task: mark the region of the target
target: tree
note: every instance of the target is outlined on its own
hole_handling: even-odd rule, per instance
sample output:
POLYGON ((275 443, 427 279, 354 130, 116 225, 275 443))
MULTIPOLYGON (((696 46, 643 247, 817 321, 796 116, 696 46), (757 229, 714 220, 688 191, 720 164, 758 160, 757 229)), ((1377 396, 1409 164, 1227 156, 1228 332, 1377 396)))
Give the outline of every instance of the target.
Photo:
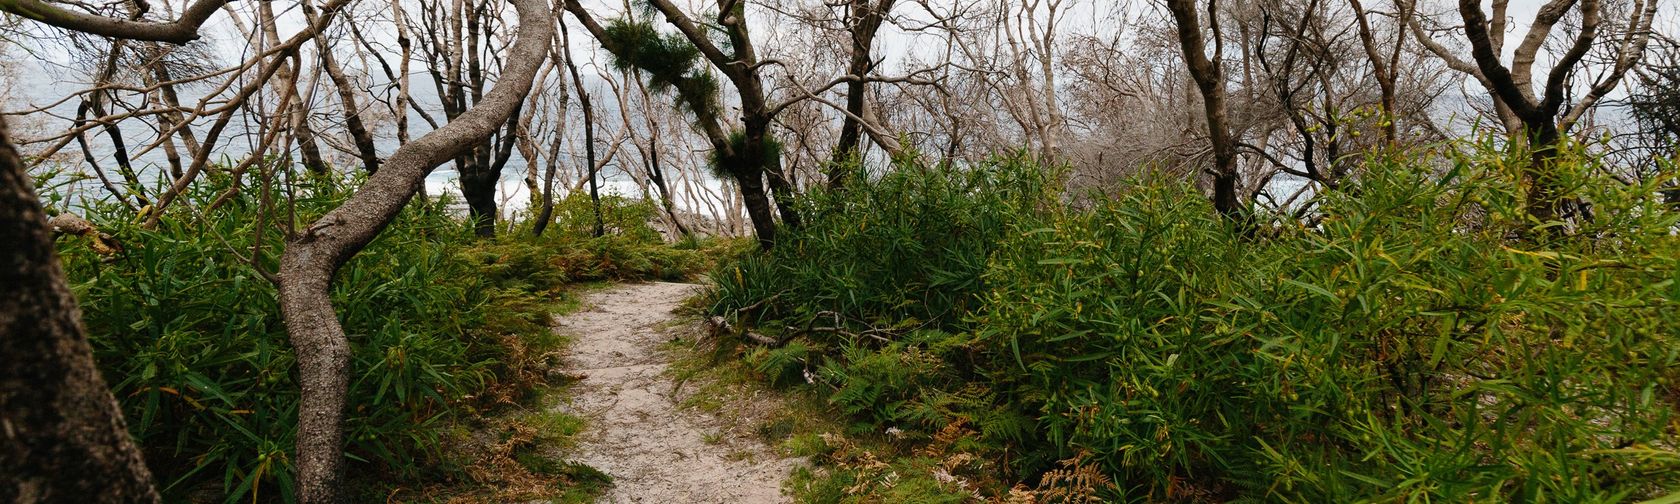
POLYGON ((845 166, 859 156, 864 128, 863 119, 867 112, 867 77, 876 63, 871 56, 873 43, 885 17, 892 9, 896 0, 848 0, 845 5, 846 13, 844 19, 850 44, 847 71, 845 115, 831 161, 831 167, 827 176, 830 187, 839 188, 844 186, 846 177, 845 166))
MULTIPOLYGON (((1640 178, 1667 175, 1673 178, 1680 163, 1680 42, 1665 36, 1654 36, 1654 47, 1647 63, 1635 69, 1635 79, 1624 102, 1637 126, 1628 137, 1633 158, 1630 164, 1635 176, 1640 178)), ((1670 178, 1663 192, 1665 201, 1672 208, 1680 211, 1680 181, 1670 178)))
MULTIPOLYGON (((505 24, 494 12, 491 0, 454 1, 422 0, 420 50, 429 63, 426 68, 435 88, 446 121, 452 121, 485 99, 485 85, 493 80, 493 70, 501 65, 503 57, 496 47, 495 34, 505 24)), ((460 188, 478 237, 494 237, 498 212, 495 195, 502 171, 511 157, 517 138, 520 111, 517 107, 501 127, 493 131, 470 149, 459 154, 453 161, 459 177, 460 188)))
POLYGON ((1217 0, 1208 0, 1207 7, 1209 22, 1213 35, 1214 55, 1209 58, 1194 0, 1167 0, 1167 7, 1174 19, 1179 42, 1187 68, 1201 95, 1214 163, 1211 172, 1213 192, 1212 200, 1216 210, 1232 220, 1241 220, 1246 213, 1245 205, 1239 197, 1237 187, 1238 180, 1236 146, 1230 129, 1226 104, 1226 91, 1223 73, 1223 43, 1218 23, 1217 0))
POLYGON ((1542 223, 1556 218, 1562 205, 1552 165, 1563 137, 1597 103, 1616 88, 1627 72, 1643 58, 1658 4, 1656 0, 1634 0, 1618 33, 1606 29, 1602 0, 1551 0, 1541 5, 1507 66, 1502 60, 1509 0, 1492 0, 1492 17, 1482 10, 1482 0, 1459 0, 1457 7, 1464 35, 1470 45, 1471 61, 1467 62, 1427 36, 1417 19, 1409 20, 1413 32, 1424 46, 1447 62, 1449 67, 1475 77, 1489 95, 1512 144, 1528 148, 1532 159, 1523 176, 1528 187, 1528 213, 1542 223), (1555 58, 1537 93, 1534 87, 1536 58, 1558 25, 1571 11, 1579 15, 1575 34, 1555 58), (1572 81, 1590 75, 1581 68, 1589 54, 1606 34, 1615 37, 1605 71, 1590 76, 1584 94, 1575 89, 1572 81))
POLYGON ((297 449, 299 498, 306 503, 342 503, 344 400, 348 389, 349 343, 331 302, 331 284, 336 271, 379 234, 419 190, 425 178, 434 168, 479 144, 516 114, 547 54, 555 31, 554 20, 544 0, 512 0, 520 20, 515 42, 506 50, 505 66, 496 85, 471 107, 439 128, 398 148, 353 195, 288 241, 280 263, 280 305, 299 363, 302 391, 297 449))
POLYGON ((85 501, 103 503, 157 502, 159 498, 138 448, 133 443, 118 405, 95 365, 76 304, 65 281, 42 208, 4 122, 0 120, 0 242, 7 243, 0 256, 0 322, 0 440, 0 501, 18 503, 85 501))
MULTIPOLYGON (((514 43, 506 49, 505 65, 496 86, 445 125, 403 145, 342 204, 288 239, 280 261, 279 292, 281 311, 297 356, 302 391, 297 439, 298 497, 304 503, 337 503, 343 501, 343 409, 348 386, 349 344, 331 303, 330 288, 335 273, 388 225, 422 186, 425 176, 442 163, 480 145, 501 125, 516 116, 554 37, 554 19, 544 0, 512 0, 521 22, 514 43)), ((124 39, 181 42, 196 39, 196 28, 225 1, 199 0, 177 21, 166 23, 122 21, 72 12, 30 0, 0 3, 1 9, 63 28, 124 39)), ((160 207, 185 188, 207 161, 215 139, 244 100, 278 75, 299 46, 321 32, 346 1, 335 0, 326 5, 305 30, 269 50, 272 57, 255 78, 242 86, 211 128, 189 171, 180 176, 158 203, 160 207)), ((111 413, 103 417, 89 413, 90 422, 117 417, 112 422, 121 433, 120 416, 102 383, 88 381, 84 373, 79 384, 68 392, 85 401, 89 388, 103 391, 111 413)), ((48 265, 43 271, 56 271, 49 245, 40 250, 28 249, 16 259, 19 272, 48 265)), ((90 446, 116 451, 103 464, 123 462, 138 466, 138 456, 122 458, 124 438, 89 437, 90 446)), ((28 222, 30 196, 17 196, 17 222, 28 222)), ((5 180, 7 189, 28 187, 16 162, 17 180, 5 180)), ((282 86, 280 110, 286 110, 290 99, 298 95, 282 86)), ((37 348, 5 355, 50 357, 37 348)), ((14 229, 21 243, 33 229, 26 225, 14 229)), ((19 278, 50 285, 51 276, 19 278)), ((70 348, 65 359, 73 357, 76 349, 70 348)), ((88 448, 88 455, 105 454, 88 448)), ((4 384, 10 389, 17 381, 4 384)))
MULTIPOLYGON (((0 458, 0 500, 23 503, 89 500, 96 502, 157 502, 159 498, 137 447, 133 444, 116 401, 98 372, 76 308, 56 256, 43 211, 4 122, 0 120, 0 241, 10 244, 0 256, 0 281, 9 287, 0 291, 0 417, 5 421, 0 458)), ((194 4, 176 21, 165 23, 121 21, 69 11, 31 0, 0 4, 1 10, 62 28, 127 39, 183 43, 197 38, 197 28, 224 2, 203 0, 194 4)))
POLYGON ((567 0, 566 7, 614 58, 615 64, 625 69, 633 68, 648 74, 649 84, 657 91, 671 90, 709 141, 715 168, 737 182, 761 247, 768 248, 775 242, 777 210, 784 224, 797 227, 801 219, 792 202, 794 189, 780 168, 780 144, 769 131, 774 118, 792 102, 771 103, 760 75, 761 65, 745 20, 745 2, 721 0, 716 21, 728 38, 728 51, 714 43, 708 32, 668 0, 647 0, 648 6, 662 15, 681 35, 668 35, 658 32, 650 22, 619 18, 602 27, 576 0, 567 0), (700 65, 703 60, 728 78, 738 92, 742 124, 741 129, 726 131, 718 96, 720 86, 700 65), (777 202, 774 209, 765 189, 766 181, 777 202))
MULTIPOLYGON (((1385 55, 1379 45, 1376 32, 1365 7, 1360 0, 1348 0, 1357 22, 1360 40, 1382 95, 1383 131, 1387 142, 1392 145, 1399 141, 1399 130, 1398 81, 1402 54, 1406 37, 1404 28, 1396 28, 1392 49, 1385 55)), ((1396 17, 1402 20, 1411 18, 1415 3, 1404 0, 1396 0, 1396 17)))

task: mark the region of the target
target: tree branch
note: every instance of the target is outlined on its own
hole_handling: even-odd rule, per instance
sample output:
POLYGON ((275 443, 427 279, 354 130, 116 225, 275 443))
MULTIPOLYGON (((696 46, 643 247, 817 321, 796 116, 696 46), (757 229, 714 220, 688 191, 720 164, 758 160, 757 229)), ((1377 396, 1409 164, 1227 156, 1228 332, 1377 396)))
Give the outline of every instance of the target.
POLYGON ((64 9, 39 0, 0 0, 0 10, 59 28, 114 38, 171 43, 181 45, 199 38, 198 30, 211 15, 231 0, 198 0, 186 8, 178 20, 170 22, 141 22, 96 15, 64 9))

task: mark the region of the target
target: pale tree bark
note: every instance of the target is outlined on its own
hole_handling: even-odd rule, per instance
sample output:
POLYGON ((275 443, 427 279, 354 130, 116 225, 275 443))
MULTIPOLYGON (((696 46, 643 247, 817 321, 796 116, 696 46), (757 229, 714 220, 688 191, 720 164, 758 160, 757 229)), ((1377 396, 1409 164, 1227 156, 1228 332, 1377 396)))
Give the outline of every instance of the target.
MULTIPOLYGON (((260 70, 225 102, 219 109, 219 114, 206 133, 191 163, 180 178, 174 181, 158 199, 158 203, 146 219, 144 225, 149 228, 156 226, 161 218, 163 210, 179 197, 208 165, 220 136, 241 106, 276 75, 287 64, 287 59, 295 56, 301 45, 321 33, 349 0, 331 0, 322 7, 322 15, 314 19, 307 27, 284 42, 247 62, 247 66, 257 64, 267 55, 270 59, 261 66, 260 70)), ((199 105, 203 110, 211 95, 219 94, 234 83, 231 79, 220 89, 204 98, 199 105)), ((293 93, 282 93, 281 97, 294 97, 293 93)))
MULTIPOLYGON (((281 62, 274 79, 269 82, 277 95, 290 94, 294 96, 290 106, 275 112, 285 118, 294 142, 298 147, 303 159, 305 168, 315 173, 323 173, 329 168, 321 154, 318 144, 315 139, 315 132, 308 119, 308 104, 305 100, 305 96, 298 91, 297 81, 302 69, 295 50, 285 62, 281 62)), ((271 1, 257 2, 258 28, 268 47, 281 45, 271 1)))
MULTIPOLYGON (((1379 47, 1377 39, 1365 8, 1360 0, 1348 0, 1356 20, 1360 39, 1381 94, 1381 102, 1384 116, 1382 129, 1387 143, 1392 146, 1398 142, 1398 124, 1399 120, 1397 83, 1399 70, 1399 60, 1406 40, 1404 28, 1397 26, 1395 39, 1391 51, 1385 55, 1379 47)), ((1412 15, 1412 3, 1405 0, 1395 0, 1396 16, 1401 20, 1411 19, 1412 15)))
MULTIPOLYGON (((539 210, 532 231, 534 236, 541 237, 553 219, 555 182, 559 166, 559 159, 564 141, 569 103, 567 96, 566 79, 557 78, 558 89, 556 96, 555 123, 549 149, 543 167, 542 184, 540 190, 539 210)), ((557 67, 570 58, 569 45, 569 37, 561 23, 561 39, 559 47, 550 51, 550 60, 551 66, 557 67)))
POLYGON ((516 41, 507 51, 506 64, 495 86, 476 105, 439 128, 398 148, 349 199, 289 240, 280 262, 280 305, 296 353, 301 387, 297 441, 298 496, 303 503, 343 503, 343 424, 350 365, 350 346, 330 299, 333 275, 387 226, 423 185, 425 176, 441 164, 481 143, 519 108, 549 48, 556 21, 544 0, 511 0, 520 18, 516 41))
POLYGON ((49 25, 69 30, 119 39, 162 42, 184 44, 199 39, 198 28, 230 0, 197 0, 186 8, 177 20, 169 22, 146 22, 119 19, 68 10, 40 0, 0 0, 0 10, 49 25))
POLYGON ((131 439, 116 400, 97 370, 75 300, 68 288, 54 248, 46 217, 5 125, 0 120, 0 244, 0 290, 0 502, 25 504, 61 502, 136 503, 160 501, 140 452, 131 439))
MULTIPOLYGON (((555 51, 551 50, 550 58, 538 72, 533 85, 533 90, 522 109, 516 134, 516 146, 526 164, 526 172, 524 182, 528 191, 528 210, 533 211, 540 208, 544 194, 542 183, 541 166, 542 155, 538 142, 539 133, 537 115, 550 112, 545 106, 544 100, 547 96, 547 81, 549 76, 557 66, 555 59, 555 51)), ((565 100, 563 83, 559 88, 562 92, 560 99, 565 100)), ((565 79, 558 79, 562 84, 565 79)), ((563 122, 563 118, 556 122, 563 122)))
POLYGON ((662 129, 659 123, 655 121, 651 94, 639 76, 626 71, 626 85, 622 87, 618 100, 620 104, 629 104, 631 100, 629 83, 633 82, 638 92, 636 96, 642 106, 642 115, 649 135, 645 145, 635 137, 633 129, 628 127, 632 122, 630 106, 624 105, 620 107, 622 121, 643 162, 648 180, 658 192, 660 203, 672 225, 679 234, 686 238, 692 236, 692 231, 683 221, 675 207, 673 195, 661 162, 660 153, 662 129))
MULTIPOLYGON (((1419 16, 1414 15, 1404 20, 1410 31, 1423 47, 1439 58, 1451 69, 1472 76, 1486 89, 1491 89, 1493 85, 1475 63, 1462 59, 1450 49, 1430 37, 1425 31, 1419 16)), ((1489 93, 1495 118, 1500 121, 1508 136, 1515 141, 1520 141, 1522 137, 1522 122, 1498 93, 1489 93)), ((1490 35, 1488 42, 1496 54, 1502 52, 1508 5, 1508 0, 1495 0, 1492 4, 1492 25, 1488 31, 1490 35)), ((1415 7, 1417 0, 1402 0, 1415 7)))
POLYGON ((408 31, 401 0, 391 0, 391 13, 397 36, 397 42, 400 49, 398 71, 395 80, 398 92, 392 112, 393 119, 396 124, 398 141, 399 145, 407 144, 410 139, 409 128, 407 122, 411 91, 410 84, 410 66, 412 59, 412 44, 408 31))

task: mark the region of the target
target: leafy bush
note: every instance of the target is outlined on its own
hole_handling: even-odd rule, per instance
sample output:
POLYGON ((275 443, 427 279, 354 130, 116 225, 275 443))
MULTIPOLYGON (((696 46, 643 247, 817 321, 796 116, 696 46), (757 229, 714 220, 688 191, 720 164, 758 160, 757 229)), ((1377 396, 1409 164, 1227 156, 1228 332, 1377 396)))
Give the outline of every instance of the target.
POLYGON ((909 161, 878 179, 861 181, 840 192, 816 191, 804 203, 810 216, 802 228, 788 231, 768 255, 746 255, 713 273, 717 292, 712 310, 721 313, 752 307, 751 320, 795 319, 801 324, 823 318, 868 325, 924 325, 937 328, 959 323, 963 314, 974 308, 988 257, 1013 226, 1054 202, 1050 176, 1019 156, 962 169, 945 166, 923 169, 909 161))
MULTIPOLYGON (((722 266, 713 312, 727 316, 755 307, 742 317, 798 348, 830 400, 862 424, 853 431, 914 430, 908 437, 926 440, 940 425, 971 424, 983 452, 1006 462, 1023 484, 1041 483, 1040 496, 1066 495, 1064 468, 1098 471, 1114 482, 1100 497, 1111 500, 1444 501, 1626 501, 1680 486, 1675 412, 1680 400, 1680 241, 1676 213, 1664 208, 1653 185, 1628 186, 1599 175, 1593 160, 1575 154, 1560 163, 1559 175, 1593 214, 1561 232, 1534 231, 1515 180, 1523 159, 1476 145, 1462 151, 1368 159, 1361 178, 1318 200, 1324 220, 1245 232, 1233 229, 1189 185, 1142 180, 1088 208, 1068 208, 1046 198, 996 214, 995 245, 951 246, 973 236, 943 223, 1000 197, 979 191, 892 190, 931 187, 954 177, 992 177, 984 168, 959 175, 901 168, 880 181, 814 202, 815 215, 834 212, 790 233, 783 249, 722 266), (981 272, 953 285, 929 282, 934 265, 982 264, 981 272), (914 236, 945 247, 879 247, 887 238, 914 236), (812 330, 813 313, 844 313, 835 330, 812 330), (869 225, 888 226, 867 239, 843 240, 869 225), (874 190, 906 201, 885 205, 874 190), (943 327, 949 334, 928 336, 925 326, 943 327)), ((765 363, 783 348, 748 351, 765 363)))
MULTIPOLYGON (((600 211, 605 235, 621 237, 637 243, 656 244, 662 242, 661 234, 649 224, 660 214, 651 201, 627 198, 621 195, 608 193, 600 196, 600 211)), ((582 240, 592 238, 595 224, 595 205, 585 192, 576 191, 556 200, 550 226, 544 235, 563 240, 582 240)))
MULTIPOLYGON (((274 286, 250 265, 274 271, 285 225, 274 222, 294 212, 303 223, 338 205, 355 182, 321 179, 285 181, 292 202, 265 202, 255 179, 207 217, 200 212, 233 184, 219 173, 207 183, 196 186, 155 229, 142 228, 128 209, 96 201, 81 211, 124 247, 120 254, 101 257, 80 238, 62 240, 59 247, 100 363, 168 500, 291 500, 298 393, 294 358, 280 317, 274 286)), ((438 446, 445 427, 490 407, 523 398, 551 364, 541 359, 558 341, 548 329, 553 304, 567 282, 609 279, 677 279, 703 268, 700 252, 666 247, 644 226, 634 229, 638 211, 618 199, 603 208, 626 233, 593 240, 559 232, 539 242, 519 235, 492 242, 476 242, 464 222, 447 214, 448 202, 412 203, 385 232, 340 271, 333 298, 353 350, 346 451, 364 481, 445 477, 463 468, 438 446)))

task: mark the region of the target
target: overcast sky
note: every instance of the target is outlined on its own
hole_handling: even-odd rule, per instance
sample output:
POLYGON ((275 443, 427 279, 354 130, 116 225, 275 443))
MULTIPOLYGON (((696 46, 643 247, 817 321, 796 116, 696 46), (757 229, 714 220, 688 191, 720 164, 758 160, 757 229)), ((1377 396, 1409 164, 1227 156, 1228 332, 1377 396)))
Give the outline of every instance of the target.
MULTIPOLYGON (((29 54, 12 54, 22 64, 3 77, 10 91, 5 109, 12 110, 56 101, 75 89, 85 88, 91 79, 84 69, 67 66, 70 59, 63 47, 52 45, 26 46, 29 54)), ((1057 34, 1063 42, 1077 36, 1115 37, 1138 19, 1158 21, 1167 17, 1157 0, 1063 0, 1057 34)), ((901 26, 885 24, 877 40, 876 53, 885 59, 884 73, 894 73, 919 61, 935 61, 944 47, 937 35, 906 32, 901 26)), ((749 15, 761 54, 775 56, 781 44, 797 44, 809 34, 808 28, 788 21, 777 13, 812 0, 755 0, 749 15)), ((253 50, 225 13, 212 17, 204 32, 204 45, 225 65, 245 59, 253 50)), ((953 10, 974 8, 979 3, 971 0, 900 0, 893 16, 907 26, 923 24, 953 10)), ((570 15, 561 17, 571 26, 572 53, 582 65, 589 87, 601 88, 603 82, 592 74, 606 67, 605 55, 570 15)), ((1510 0, 1511 32, 1520 34, 1525 30, 1542 0, 1510 0)), ((303 20, 294 2, 276 1, 283 36, 300 28, 303 20)), ((583 0, 599 20, 611 19, 624 11, 623 0, 583 0)), ((356 17, 388 15, 387 3, 379 0, 355 0, 356 17)), ((435 102, 435 92, 424 74, 415 75, 415 100, 435 102)), ((1446 23, 1457 18, 1447 2, 1425 0, 1422 12, 1443 15, 1446 23)), ((433 175, 428 184, 435 192, 450 187, 455 173, 446 166, 433 175)), ((388 22, 359 24, 371 36, 389 41, 395 39, 388 22)), ((336 44, 353 43, 341 17, 326 38, 336 44)), ((38 117, 20 122, 50 129, 64 128, 68 123, 38 117)), ((1668 28, 1674 26, 1676 6, 1663 5, 1658 24, 1668 28)), ((602 110, 612 110, 611 93, 599 89, 593 94, 602 110)), ((706 0, 676 0, 688 3, 689 12, 703 12, 704 5, 716 5, 706 0)), ((414 136, 423 133, 429 126, 410 114, 414 136)), ((239 141, 225 144, 229 155, 237 155, 243 147, 239 141)), ((54 110, 65 117, 74 113, 73 101, 54 110)), ((380 146, 384 154, 395 148, 395 142, 387 138, 380 146)), ((517 180, 522 170, 514 168, 505 171, 510 180, 517 180)), ((167 1, 179 5, 188 0, 163 0, 152 2, 156 7, 167 1)), ((522 194, 523 184, 513 183, 509 190, 522 194)), ((521 194, 509 194, 509 201, 525 201, 521 194)), ((235 3, 236 8, 249 12, 251 4, 235 3)), ((514 160, 509 167, 523 166, 522 160, 514 160)), ((376 69, 374 82, 385 80, 376 69)), ((361 67, 361 62, 345 61, 346 65, 361 67)), ((187 99, 197 99, 189 89, 187 99)), ((1507 44, 1507 53, 1517 44, 1507 44)), ((617 114, 602 114, 611 120, 617 114)), ((353 52, 341 47, 340 54, 353 52)), ((162 162, 161 158, 140 161, 162 162)), ((510 6, 507 18, 513 19, 510 6)))

